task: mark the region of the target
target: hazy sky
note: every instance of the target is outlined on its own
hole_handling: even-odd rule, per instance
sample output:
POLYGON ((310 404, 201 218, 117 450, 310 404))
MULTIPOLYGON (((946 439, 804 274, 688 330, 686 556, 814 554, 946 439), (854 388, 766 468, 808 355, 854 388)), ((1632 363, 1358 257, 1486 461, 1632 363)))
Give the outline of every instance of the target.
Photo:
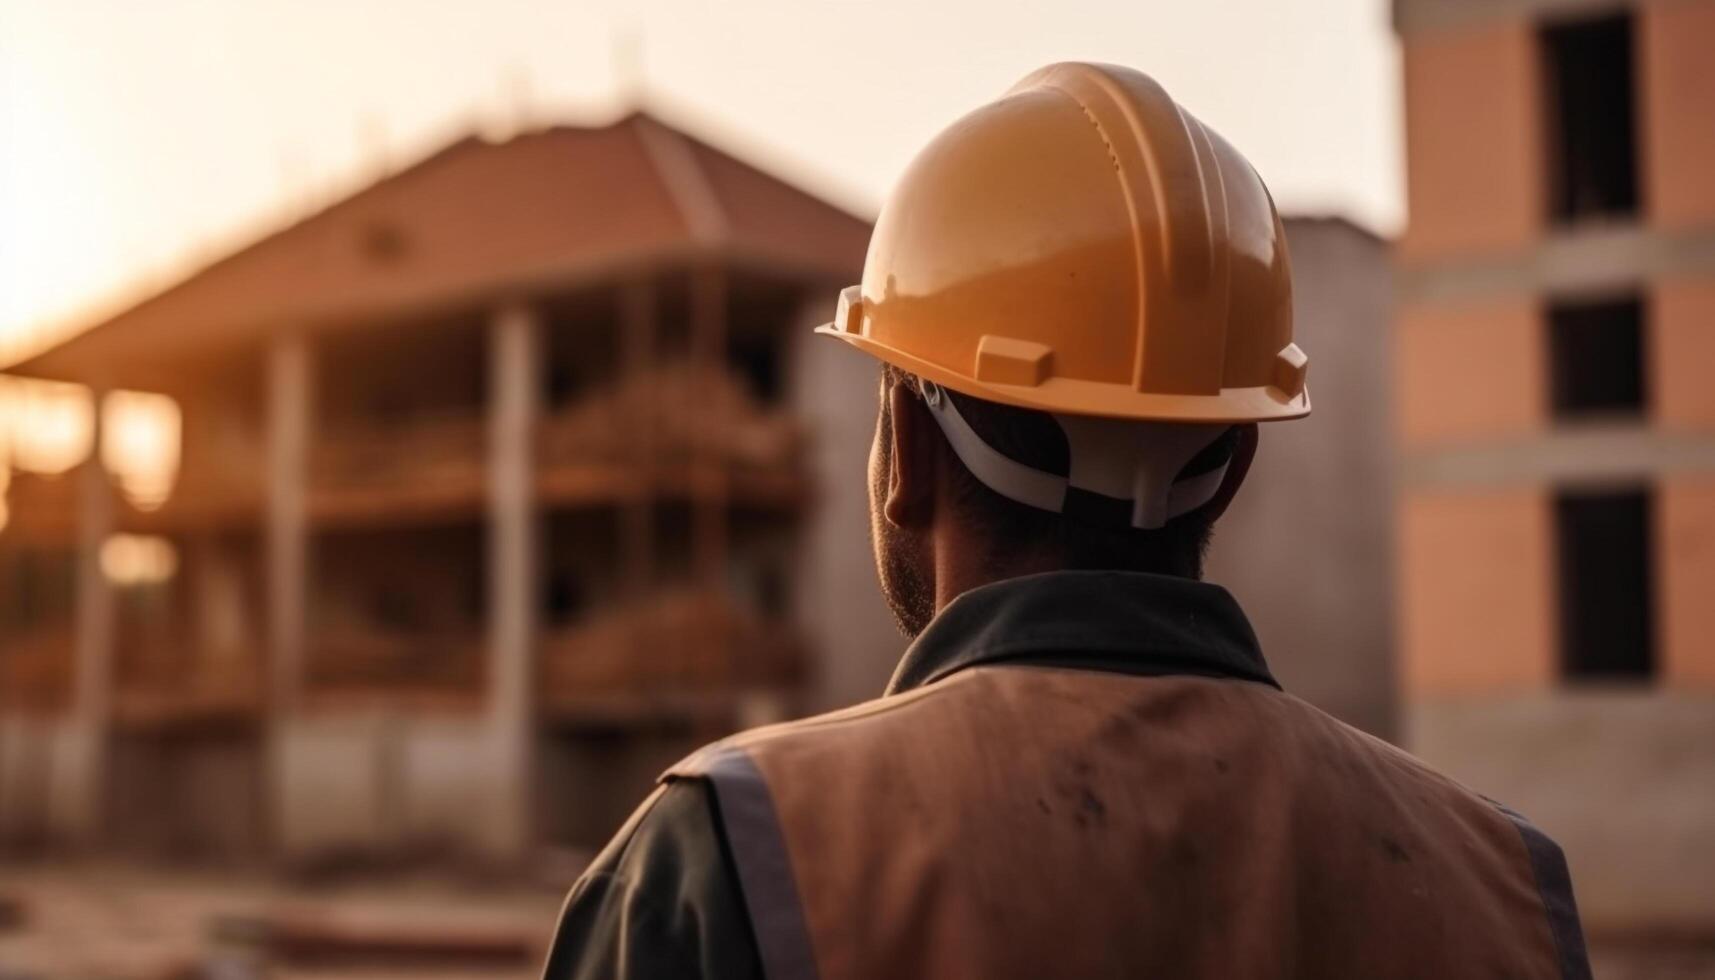
POLYGON ((148 0, 0 0, 0 365, 45 336, 88 321, 95 310, 159 285, 315 204, 325 202, 473 127, 502 132, 517 119, 599 122, 612 117, 633 91, 695 132, 863 213, 871 213, 912 153, 940 127, 1043 63, 1069 59, 1116 61, 1145 69, 1249 156, 1286 210, 1342 213, 1387 233, 1403 219, 1398 59, 1383 0, 1035 0, 1026 4, 969 0, 638 0, 148 0))

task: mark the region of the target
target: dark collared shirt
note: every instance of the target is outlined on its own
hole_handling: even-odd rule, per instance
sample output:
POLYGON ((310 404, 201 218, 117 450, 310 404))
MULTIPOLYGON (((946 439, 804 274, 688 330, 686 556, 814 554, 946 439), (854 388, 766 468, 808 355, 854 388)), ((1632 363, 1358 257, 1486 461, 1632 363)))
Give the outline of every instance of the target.
MULTIPOLYGON (((1066 571, 1015 578, 973 589, 947 606, 906 651, 886 692, 887 696, 919 688, 973 665, 1048 665, 1143 675, 1200 675, 1276 685, 1265 664, 1252 629, 1231 595, 1217 585, 1141 573, 1066 571)), ((674 780, 660 786, 573 888, 567 900, 544 973, 548 980, 678 977, 761 978, 759 956, 714 797, 700 780, 674 780)))

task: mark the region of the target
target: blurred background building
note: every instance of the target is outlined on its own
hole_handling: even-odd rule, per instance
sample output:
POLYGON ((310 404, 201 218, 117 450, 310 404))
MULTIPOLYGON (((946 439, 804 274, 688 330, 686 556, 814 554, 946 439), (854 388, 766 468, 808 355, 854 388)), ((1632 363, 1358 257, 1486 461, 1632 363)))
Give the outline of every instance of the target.
MULTIPOLYGON (((10 369, 17 376, 75 383, 94 395, 84 462, 57 475, 13 475, 0 554, 6 585, 0 613, 0 832, 16 846, 73 846, 176 859, 317 861, 373 853, 514 862, 541 845, 599 846, 678 755, 734 729, 874 696, 903 646, 876 593, 863 471, 874 424, 874 365, 809 335, 840 286, 859 279, 868 225, 644 113, 602 127, 542 129, 496 143, 467 138, 10 369), (170 471, 141 482, 120 464, 127 415, 153 402, 170 435, 158 438, 170 471)), ((1217 555, 1293 687, 1379 733, 1390 731, 1386 433, 1383 385, 1388 299, 1385 251, 1377 238, 1339 219, 1288 219, 1305 345, 1317 351, 1325 410, 1269 446, 1217 555), (1331 478, 1355 490, 1355 503, 1320 492, 1331 478), (1283 565, 1305 589, 1277 587, 1283 565)))
POLYGON ((1478 4, 1448 0, 1395 0, 1396 25, 1404 47, 1410 223, 1398 251, 1399 617, 1406 743, 1430 762, 1529 815, 1565 845, 1587 926, 1598 941, 1619 947, 1709 947, 1715 935, 1715 557, 1715 231, 1715 4, 1702 0, 1614 3, 1563 0, 1478 4))
MULTIPOLYGON (((5 692, 40 719, 6 728, 0 818, 14 836, 98 840, 158 853, 307 854, 412 846, 514 859, 538 839, 592 845, 609 835, 660 769, 704 739, 802 710, 812 693, 811 647, 839 646, 793 607, 814 598, 821 569, 805 533, 818 477, 793 400, 822 390, 792 359, 816 312, 860 270, 868 225, 642 114, 595 129, 542 129, 496 144, 467 138, 13 369, 86 386, 103 403, 88 460, 61 478, 21 477, 12 484, 5 692), (172 484, 141 496, 102 465, 115 399, 130 391, 170 397, 182 419, 172 484)), ((854 546, 836 557, 868 563, 854 546)))

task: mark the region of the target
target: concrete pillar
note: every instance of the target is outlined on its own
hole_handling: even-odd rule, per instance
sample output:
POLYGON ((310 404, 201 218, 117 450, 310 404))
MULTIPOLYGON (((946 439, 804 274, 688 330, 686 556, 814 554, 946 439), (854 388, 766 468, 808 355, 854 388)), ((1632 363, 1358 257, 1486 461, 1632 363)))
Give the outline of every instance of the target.
MULTIPOLYGON (((728 546, 726 461, 718 450, 699 454, 692 479, 696 488, 693 537, 698 577, 705 587, 723 590, 728 546)), ((726 371, 725 351, 727 342, 726 314, 727 298, 725 275, 721 269, 706 267, 694 270, 692 282, 692 338, 695 358, 703 367, 712 371, 726 371)))
MULTIPOLYGON (((657 463, 655 440, 648 416, 629 419, 633 470, 642 488, 635 498, 627 502, 621 513, 621 565, 626 595, 634 598, 646 592, 651 578, 655 542, 653 470, 657 463)), ((635 383, 654 365, 657 308, 654 281, 647 277, 640 276, 622 286, 620 337, 622 384, 635 383)))
POLYGON ((520 858, 532 839, 532 794, 538 590, 533 452, 533 433, 540 408, 541 326, 535 311, 520 302, 499 307, 491 320, 488 440, 488 674, 487 711, 494 751, 496 796, 486 805, 487 842, 501 859, 520 858))
POLYGON ((308 338, 298 333, 277 338, 267 355, 266 372, 267 404, 267 476, 266 563, 269 684, 272 714, 279 720, 292 713, 301 698, 306 651, 308 568, 307 486, 309 449, 313 419, 313 360, 308 338))
POLYGON ((277 337, 266 353, 264 363, 266 490, 264 551, 266 648, 264 687, 267 709, 262 811, 275 846, 288 846, 292 822, 289 810, 296 802, 290 786, 290 723, 301 697, 305 657, 308 575, 307 476, 313 409, 313 356, 308 338, 298 333, 277 337))
POLYGON ((69 756, 57 809, 62 810, 55 821, 78 843, 91 844, 102 834, 114 679, 115 643, 115 598, 113 585, 102 570, 101 548, 114 531, 115 509, 113 486, 101 457, 104 443, 103 390, 92 390, 93 414, 90 456, 80 469, 77 580, 75 615, 73 704, 69 756))

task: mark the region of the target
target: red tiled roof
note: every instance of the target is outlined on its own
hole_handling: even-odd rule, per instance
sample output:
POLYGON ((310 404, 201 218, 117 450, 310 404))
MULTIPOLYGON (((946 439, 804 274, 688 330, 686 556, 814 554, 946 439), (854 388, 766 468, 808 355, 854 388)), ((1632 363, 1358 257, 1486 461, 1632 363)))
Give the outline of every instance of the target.
POLYGON ((473 137, 456 142, 419 163, 209 266, 163 292, 12 368, 9 373, 80 380, 99 367, 143 361, 161 364, 213 347, 254 340, 277 328, 366 322, 425 308, 483 300, 508 291, 561 287, 635 264, 712 253, 821 286, 856 281, 870 234, 867 223, 642 113, 633 114, 603 128, 549 128, 494 145, 473 137))

